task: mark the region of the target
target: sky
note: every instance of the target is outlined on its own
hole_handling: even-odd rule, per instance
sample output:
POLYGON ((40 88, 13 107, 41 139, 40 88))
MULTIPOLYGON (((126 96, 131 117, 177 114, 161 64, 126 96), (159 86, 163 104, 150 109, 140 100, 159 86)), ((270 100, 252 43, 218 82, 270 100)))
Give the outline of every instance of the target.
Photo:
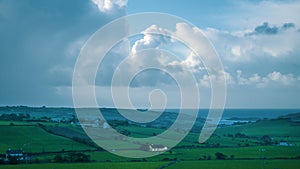
MULTIPOLYGON (((117 18, 127 15, 143 12, 157 12, 166 13, 180 17, 199 28, 214 47, 223 65, 227 86, 226 108, 300 108, 300 19, 299 15, 300 7, 300 1, 289 0, 285 1, 249 1, 209 0, 205 1, 157 0, 68 0, 64 1, 58 0, 0 0, 0 105, 56 106, 73 107, 72 92, 72 78, 75 65, 80 51, 88 39, 100 28, 117 18)), ((108 54, 98 71, 95 83, 98 104, 102 107, 113 107, 110 91, 111 79, 117 64, 121 61, 125 54, 134 53, 149 48, 175 50, 181 57, 181 61, 167 60, 160 62, 162 58, 136 57, 131 58, 125 66, 131 70, 136 70, 138 64, 142 65, 150 62, 162 66, 184 66, 193 71, 196 77, 196 82, 200 89, 201 100, 203 107, 209 107, 210 101, 210 77, 203 70, 203 64, 199 58, 188 52, 179 43, 165 37, 155 36, 148 33, 152 31, 160 33, 167 30, 153 25, 146 29, 137 36, 115 46, 108 54)), ((130 87, 133 105, 137 107, 145 107, 149 106, 148 96, 151 91, 159 87, 166 90, 165 96, 168 100, 167 107, 177 107, 179 94, 174 86, 175 81, 160 71, 152 70, 135 77, 130 87)), ((190 30, 182 25, 175 30, 174 34, 190 30)), ((122 72, 121 77, 126 76, 129 72, 122 72)))

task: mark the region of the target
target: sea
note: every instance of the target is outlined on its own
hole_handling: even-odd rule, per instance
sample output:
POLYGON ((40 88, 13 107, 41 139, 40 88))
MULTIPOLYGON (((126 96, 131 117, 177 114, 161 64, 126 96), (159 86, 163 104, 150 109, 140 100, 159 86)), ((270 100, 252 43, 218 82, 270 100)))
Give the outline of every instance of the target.
MULTIPOLYGON (((222 119, 231 119, 235 118, 244 119, 273 119, 282 116, 295 113, 300 113, 300 109, 224 109, 223 112, 222 119)), ((198 110, 198 118, 199 116, 203 118, 204 118, 208 115, 209 109, 202 109, 198 110)), ((167 109, 164 111, 169 112, 175 112, 177 113, 181 110, 179 109, 167 109)), ((195 111, 192 109, 185 109, 186 112, 193 111, 195 111)))
MULTIPOLYGON (((219 125, 231 125, 237 123, 243 123, 254 122, 258 120, 265 119, 275 119, 281 116, 284 116, 289 114, 300 113, 300 109, 224 109, 223 112, 219 125)), ((202 109, 198 110, 198 119, 204 119, 208 116, 209 109, 202 109)), ((176 112, 176 113, 180 112, 180 109, 167 109, 166 112, 176 112)), ((196 111, 192 109, 185 109, 184 112, 194 111, 196 111)))

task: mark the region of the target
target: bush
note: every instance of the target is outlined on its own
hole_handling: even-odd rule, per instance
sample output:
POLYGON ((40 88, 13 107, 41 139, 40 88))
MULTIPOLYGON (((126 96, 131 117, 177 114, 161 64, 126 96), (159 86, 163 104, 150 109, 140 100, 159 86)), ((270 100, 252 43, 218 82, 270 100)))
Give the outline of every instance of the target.
POLYGON ((18 164, 18 160, 17 157, 12 156, 8 156, 9 163, 12 164, 18 164))
POLYGON ((57 163, 70 162, 90 162, 90 155, 87 155, 83 153, 69 153, 67 156, 57 155, 54 157, 54 161, 57 163))
POLYGON ((61 155, 57 155, 54 157, 54 161, 57 163, 60 163, 68 161, 65 159, 67 158, 65 158, 61 155))
POLYGON ((262 141, 264 145, 271 145, 272 143, 272 138, 270 136, 266 135, 265 135, 261 137, 261 141, 262 141))
POLYGON ((225 154, 218 152, 216 154, 215 152, 216 159, 219 160, 223 160, 227 158, 227 156, 225 154))
POLYGON ((69 157, 70 162, 89 162, 90 160, 90 155, 87 155, 83 153, 71 153, 68 155, 69 157))
POLYGON ((235 134, 235 137, 238 138, 246 138, 248 137, 244 134, 239 132, 235 134))
POLYGON ((166 157, 167 158, 163 158, 162 161, 171 161, 171 159, 166 157))

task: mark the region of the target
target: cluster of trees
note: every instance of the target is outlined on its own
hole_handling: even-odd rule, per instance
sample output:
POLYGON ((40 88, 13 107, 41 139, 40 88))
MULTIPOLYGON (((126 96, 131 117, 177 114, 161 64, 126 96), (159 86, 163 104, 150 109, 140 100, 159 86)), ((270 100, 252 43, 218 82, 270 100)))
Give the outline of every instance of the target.
POLYGON ((227 135, 225 134, 224 136, 235 138, 250 138, 250 137, 243 133, 238 132, 238 133, 233 134, 229 133, 227 135))
MULTIPOLYGON (((239 133, 232 134, 230 133, 223 135, 227 137, 238 138, 251 138, 256 139, 260 141, 260 144, 265 145, 271 145, 275 143, 269 135, 263 135, 263 136, 259 138, 260 137, 251 137, 246 135, 246 134, 238 132, 239 133)), ((246 142, 245 146, 249 146, 248 142, 247 144, 246 142)), ((238 146, 241 146, 239 143, 238 146)), ((259 145, 259 142, 258 143, 259 145)))
POLYGON ((201 158, 198 159, 200 160, 211 160, 212 159, 210 155, 205 155, 201 158))
MULTIPOLYGON (((46 162, 48 163, 52 162, 59 163, 78 163, 87 162, 91 162, 90 155, 78 152, 71 152, 73 153, 63 154, 59 154, 55 156, 52 160, 50 159, 47 160, 49 161, 42 161, 42 162, 46 162)), ((12 156, 8 156, 8 160, 5 161, 4 159, 6 158, 5 155, 0 154, 0 164, 14 164, 25 163, 26 161, 25 159, 21 160, 20 160, 16 157, 12 156)), ((41 162, 38 158, 35 158, 35 160, 33 160, 30 158, 28 162, 29 163, 39 163, 41 162)))
POLYGON ((18 113, 20 114, 15 114, 11 113, 13 114, 3 114, 0 116, 0 120, 7 121, 21 121, 30 119, 30 115, 28 114, 18 113))
POLYGON ((4 158, 7 157, 3 154, 0 154, 0 164, 4 164, 4 158))
MULTIPOLYGON (((215 155, 215 159, 218 160, 228 160, 228 159, 232 160, 236 157, 234 155, 230 155, 229 157, 226 155, 220 152, 217 152, 213 155, 215 155)), ((211 155, 204 155, 204 156, 198 159, 199 160, 212 160, 212 159, 211 155)))
MULTIPOLYGON (((23 114, 25 113, 5 113, 0 115, 0 120, 5 121, 19 121, 36 122, 55 122, 57 121, 53 121, 51 117, 44 116, 39 118, 30 116, 30 114, 29 113, 23 114)), ((72 115, 72 117, 68 118, 63 117, 60 121, 62 123, 77 123, 78 121, 78 120, 75 115, 72 115)))
POLYGON ((92 161, 90 159, 90 155, 87 155, 83 153, 69 153, 66 155, 56 155, 54 158, 54 162, 59 163, 72 162, 70 163, 75 162, 88 162, 92 161))
POLYGON ((263 136, 259 139, 261 140, 263 145, 269 145, 273 144, 272 139, 270 136, 266 135, 263 136))
POLYGON ((227 155, 224 154, 219 152, 216 152, 215 155, 216 159, 219 160, 223 160, 227 159, 227 155))

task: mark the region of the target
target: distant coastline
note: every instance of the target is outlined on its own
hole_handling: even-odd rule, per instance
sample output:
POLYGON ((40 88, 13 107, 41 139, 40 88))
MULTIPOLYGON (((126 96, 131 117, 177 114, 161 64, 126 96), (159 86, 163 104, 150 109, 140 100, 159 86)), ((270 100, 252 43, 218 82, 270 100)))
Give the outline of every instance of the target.
MULTIPOLYGON (((237 119, 242 120, 257 119, 261 119, 268 118, 266 119, 278 118, 278 117, 286 115, 300 112, 300 108, 296 109, 297 108, 284 109, 262 108, 264 109, 256 108, 257 109, 251 108, 225 108, 223 114, 222 119, 228 120, 237 119)), ((29 113, 35 115, 41 115, 44 113, 49 113, 52 115, 74 115, 75 113, 75 108, 67 107, 48 107, 44 106, 40 107, 18 106, 0 106, 0 115, 6 113, 29 113)), ((202 118, 206 117, 209 111, 209 109, 205 108, 198 111, 199 112, 198 116, 202 118)), ((163 111, 166 113, 178 113, 180 109, 167 109, 163 111)), ((110 110, 115 112, 116 108, 110 108, 102 107, 99 109, 104 110, 110 110)), ((193 109, 185 109, 184 108, 185 112, 194 111, 193 109)), ((147 111, 147 109, 140 109, 139 107, 138 111, 147 111)), ((81 108, 84 109, 95 109, 93 108, 81 108)))

